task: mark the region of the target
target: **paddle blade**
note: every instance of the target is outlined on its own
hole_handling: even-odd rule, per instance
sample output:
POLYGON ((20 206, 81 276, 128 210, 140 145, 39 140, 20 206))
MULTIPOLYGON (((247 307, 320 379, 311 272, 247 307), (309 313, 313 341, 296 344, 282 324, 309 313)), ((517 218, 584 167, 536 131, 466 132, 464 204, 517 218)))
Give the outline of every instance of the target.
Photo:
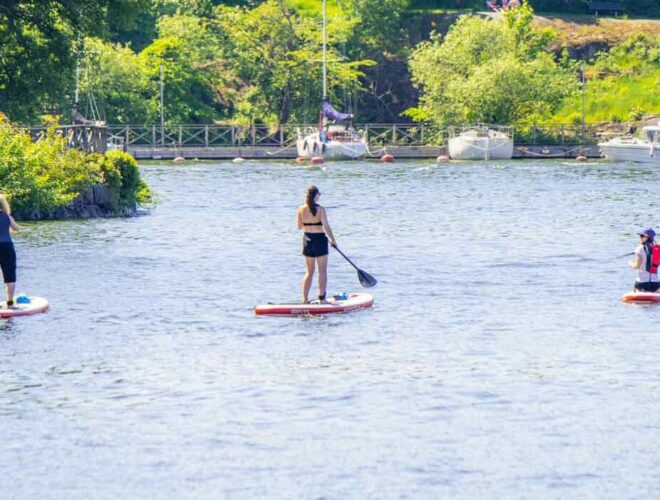
POLYGON ((375 286, 377 284, 377 280, 372 276, 364 271, 360 270, 358 270, 358 277, 360 282, 363 287, 368 288, 375 286))

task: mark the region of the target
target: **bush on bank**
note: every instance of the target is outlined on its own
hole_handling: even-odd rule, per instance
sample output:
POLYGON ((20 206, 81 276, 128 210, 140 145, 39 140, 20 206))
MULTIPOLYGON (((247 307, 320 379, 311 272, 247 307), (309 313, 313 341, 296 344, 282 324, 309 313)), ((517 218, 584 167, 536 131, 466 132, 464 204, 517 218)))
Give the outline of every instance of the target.
POLYGON ((119 209, 149 202, 152 197, 151 192, 140 176, 135 158, 126 153, 114 151, 105 155, 91 154, 78 150, 67 148, 65 139, 58 135, 55 128, 50 128, 40 140, 33 141, 29 133, 14 126, 0 113, 0 191, 9 199, 13 212, 50 214, 60 207, 67 205, 81 194, 85 189, 98 184, 105 185, 110 191, 113 208, 119 209))

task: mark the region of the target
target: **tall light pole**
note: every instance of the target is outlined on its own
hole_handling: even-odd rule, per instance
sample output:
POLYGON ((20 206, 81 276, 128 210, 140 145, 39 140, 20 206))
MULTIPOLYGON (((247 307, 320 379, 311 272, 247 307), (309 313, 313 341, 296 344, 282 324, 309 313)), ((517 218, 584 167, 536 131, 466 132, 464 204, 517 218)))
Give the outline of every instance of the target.
POLYGON ((585 83, 584 63, 582 63, 581 70, 581 88, 582 110, 582 145, 584 148, 585 142, 586 117, 585 94, 585 83))
POLYGON ((160 68, 160 119, 161 141, 161 146, 164 146, 164 95, 163 72, 163 66, 161 63, 160 68))

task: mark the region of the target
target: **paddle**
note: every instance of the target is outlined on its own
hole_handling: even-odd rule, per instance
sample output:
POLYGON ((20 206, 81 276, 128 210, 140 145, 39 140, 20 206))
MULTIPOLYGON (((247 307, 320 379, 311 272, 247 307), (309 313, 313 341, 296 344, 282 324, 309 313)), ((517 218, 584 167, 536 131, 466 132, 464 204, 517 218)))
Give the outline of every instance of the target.
POLYGON ((335 245, 333 248, 339 252, 357 271, 358 278, 360 282, 363 287, 368 288, 375 286, 377 284, 377 280, 372 276, 359 268, 335 245))
POLYGON ((629 253, 625 253, 627 254, 620 255, 614 258, 622 258, 627 256, 631 256, 635 254, 635 252, 631 252, 629 253))

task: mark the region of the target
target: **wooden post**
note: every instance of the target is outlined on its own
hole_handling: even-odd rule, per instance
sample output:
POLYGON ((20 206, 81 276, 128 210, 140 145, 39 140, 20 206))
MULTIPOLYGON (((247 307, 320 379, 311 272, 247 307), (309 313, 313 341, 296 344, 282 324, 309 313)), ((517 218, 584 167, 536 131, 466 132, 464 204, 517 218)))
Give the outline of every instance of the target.
POLYGON ((152 140, 151 147, 154 148, 156 144, 156 126, 152 126, 152 140))
POLYGON ((204 142, 205 148, 207 148, 209 147, 208 142, 209 129, 208 125, 205 125, 204 138, 204 142))
POLYGON ((179 125, 178 130, 178 146, 179 148, 182 147, 182 127, 183 126, 179 125))
POLYGON ((130 125, 126 125, 125 130, 125 142, 124 147, 125 151, 128 147, 129 143, 129 133, 130 125))

